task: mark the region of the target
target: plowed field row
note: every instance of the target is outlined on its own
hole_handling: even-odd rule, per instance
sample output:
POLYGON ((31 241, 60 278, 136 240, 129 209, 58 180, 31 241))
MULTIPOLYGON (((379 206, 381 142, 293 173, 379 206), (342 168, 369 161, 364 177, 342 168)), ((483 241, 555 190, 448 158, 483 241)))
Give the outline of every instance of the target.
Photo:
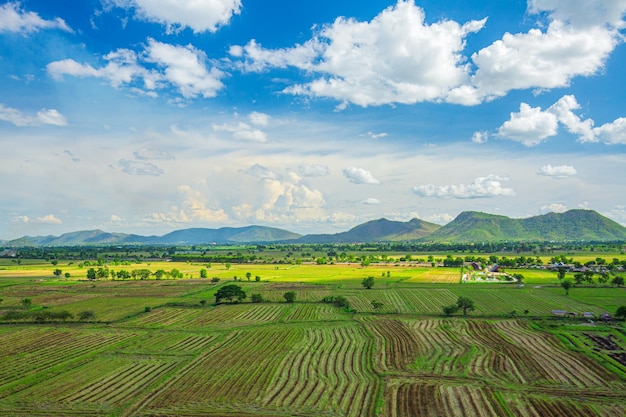
POLYGON ((302 334, 300 330, 270 329, 262 331, 236 331, 223 342, 211 346, 209 351, 202 354, 182 370, 161 390, 150 398, 149 408, 166 408, 172 404, 183 406, 190 403, 199 403, 209 400, 220 403, 246 403, 253 402, 264 394, 275 371, 275 361, 289 350, 302 334))
POLYGON ((96 332, 58 332, 53 329, 49 329, 49 334, 40 338, 35 335, 30 339, 30 343, 35 347, 29 352, 13 355, 10 361, 3 365, 0 371, 0 386, 28 375, 37 373, 85 354, 98 351, 130 337, 135 337, 131 334, 96 332))
POLYGON ((229 323, 233 323, 238 325, 245 324, 252 324, 278 321, 285 312, 286 306, 282 305, 240 304, 241 305, 223 306, 203 309, 199 308, 175 308, 167 307, 156 309, 149 313, 138 318, 124 323, 127 325, 144 327, 175 327, 183 329, 190 329, 203 328, 208 326, 221 325, 229 323))
POLYGON ((343 314, 340 309, 332 305, 312 303, 310 304, 295 304, 292 309, 285 318, 285 321, 289 322, 296 321, 316 321, 337 320, 346 319, 346 315, 343 314))
POLYGON ((171 361, 166 362, 149 360, 130 364, 105 377, 93 382, 87 387, 82 387, 78 390, 58 400, 64 403, 98 403, 111 404, 115 406, 119 406, 127 402, 143 391, 148 386, 164 374, 174 368, 179 363, 171 361))
POLYGON ((371 414, 378 383, 369 364, 368 357, 372 350, 371 342, 359 327, 351 325, 335 327, 307 329, 304 341, 292 349, 279 366, 274 380, 269 385, 270 389, 263 400, 263 405, 294 410, 316 408, 321 413, 328 413, 349 416, 365 416, 371 414))

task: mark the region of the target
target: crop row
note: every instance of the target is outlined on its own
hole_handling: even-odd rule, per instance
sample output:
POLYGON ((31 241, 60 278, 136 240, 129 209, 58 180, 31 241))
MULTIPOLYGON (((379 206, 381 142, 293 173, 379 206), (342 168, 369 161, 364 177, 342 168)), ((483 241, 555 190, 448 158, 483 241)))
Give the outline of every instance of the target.
POLYGON ((310 303, 308 304, 295 304, 286 316, 284 320, 288 322, 297 321, 317 321, 338 320, 345 319, 345 316, 340 309, 332 305, 324 304, 310 303))
POLYGON ((297 341, 302 332, 297 329, 268 329, 263 331, 234 331, 224 341, 213 345, 175 375, 159 392, 152 396, 146 407, 150 409, 167 409, 171 407, 183 407, 187 404, 200 403, 252 403, 262 396, 275 372, 275 364, 297 341))
POLYGON ((378 351, 374 361, 382 371, 393 370, 414 370, 425 375, 444 375, 470 377, 484 379, 498 383, 532 384, 542 386, 602 387, 607 388, 616 382, 616 377, 585 356, 564 349, 553 336, 534 331, 523 321, 499 321, 494 323, 485 321, 432 319, 426 320, 371 319, 364 321, 377 340, 378 351))
POLYGON ((317 410, 321 413, 334 413, 347 416, 359 416, 371 414, 378 382, 374 376, 368 358, 372 351, 372 342, 360 328, 350 324, 350 326, 322 327, 307 329, 304 340, 290 351, 279 365, 276 377, 269 385, 270 389, 263 400, 264 405, 268 405, 295 410, 317 410))
MULTIPOLYGON (((11 360, 0 368, 0 385, 6 384, 29 375, 37 373, 85 354, 92 353, 124 340, 135 335, 116 332, 77 331, 59 330, 47 328, 47 332, 39 334, 32 334, 27 338, 22 340, 21 344, 29 347, 22 352, 11 355, 11 360)), ((4 341, 0 343, 4 345, 4 341)))
POLYGON ((200 309, 180 308, 173 308, 167 307, 156 309, 149 313, 131 321, 127 322, 128 325, 146 327, 201 328, 209 326, 232 324, 240 325, 243 324, 252 324, 278 321, 285 312, 286 305, 275 305, 251 304, 247 303, 233 306, 220 306, 213 308, 200 309))

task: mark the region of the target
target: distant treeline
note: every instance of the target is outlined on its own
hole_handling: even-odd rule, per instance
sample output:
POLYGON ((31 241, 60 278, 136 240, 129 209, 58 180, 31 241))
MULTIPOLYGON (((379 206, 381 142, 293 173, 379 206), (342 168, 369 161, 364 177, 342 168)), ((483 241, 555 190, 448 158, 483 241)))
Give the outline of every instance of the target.
POLYGON ((286 244, 283 243, 223 245, 216 247, 212 245, 198 245, 180 246, 130 245, 48 247, 24 247, 17 249, 17 257, 14 250, 9 257, 17 261, 21 259, 39 259, 50 261, 57 259, 72 260, 101 260, 101 262, 141 262, 151 259, 168 259, 174 261, 229 263, 250 263, 261 257, 287 258, 292 256, 302 258, 317 257, 321 254, 353 254, 360 257, 364 253, 427 253, 488 254, 499 253, 516 255, 522 253, 537 255, 549 255, 573 252, 589 252, 624 253, 626 242, 497 242, 449 243, 383 242, 371 243, 286 244))

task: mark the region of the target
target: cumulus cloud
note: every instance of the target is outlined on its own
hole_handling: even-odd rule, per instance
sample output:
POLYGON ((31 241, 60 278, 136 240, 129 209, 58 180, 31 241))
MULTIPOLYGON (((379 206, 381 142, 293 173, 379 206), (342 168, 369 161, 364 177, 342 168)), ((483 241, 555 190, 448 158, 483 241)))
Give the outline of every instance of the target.
POLYGON ((344 108, 350 103, 367 106, 397 103, 410 104, 427 101, 474 105, 503 96, 516 89, 551 89, 569 86, 574 77, 595 75, 603 69, 608 58, 622 39, 619 31, 624 27, 623 15, 626 10, 626 0, 603 1, 594 0, 580 4, 563 0, 530 0, 528 10, 531 15, 548 16, 547 29, 543 24, 524 33, 505 33, 502 38, 472 54, 470 60, 463 54, 467 35, 482 30, 487 18, 461 24, 447 19, 427 25, 424 11, 411 0, 400 0, 369 21, 339 17, 331 24, 317 26, 312 38, 304 43, 281 49, 267 49, 252 39, 245 45, 232 46, 229 52, 243 71, 260 71, 270 68, 296 67, 311 77, 311 81, 290 86, 283 91, 289 94, 331 98, 340 102, 338 109, 344 108))
POLYGON ((624 16, 624 10, 626 10, 626 0, 586 0, 583 2, 573 2, 569 0, 528 0, 528 11, 535 14, 545 12, 549 13, 551 19, 562 21, 577 27, 602 26, 607 26, 619 29, 625 27, 624 16))
POLYGON ((497 136, 501 138, 517 141, 527 146, 536 146, 548 138, 557 135, 559 125, 564 126, 568 132, 577 135, 580 142, 597 142, 601 141, 607 144, 626 144, 626 118, 619 118, 611 122, 606 123, 598 127, 594 127, 595 122, 591 119, 583 119, 573 111, 581 108, 574 95, 565 95, 545 111, 538 107, 534 108, 525 103, 520 103, 520 112, 513 112, 509 121, 507 121, 498 129, 497 136))
POLYGON ((71 59, 55 61, 47 65, 47 72, 54 79, 61 80, 66 75, 83 78, 88 77, 98 78, 107 81, 116 89, 126 85, 130 91, 141 92, 149 94, 168 87, 176 89, 184 98, 189 99, 198 97, 209 98, 214 97, 223 87, 221 80, 226 75, 214 66, 207 68, 207 58, 205 53, 191 45, 180 46, 159 42, 149 37, 147 45, 141 53, 126 49, 119 49, 102 57, 106 64, 99 67, 81 63, 71 59))
POLYGON ((549 89, 569 86, 571 79, 577 76, 589 76, 597 73, 604 65, 609 55, 618 43, 617 33, 602 26, 576 29, 559 21, 552 21, 545 33, 538 29, 532 29, 528 33, 514 34, 506 33, 502 39, 472 55, 472 60, 478 68, 471 81, 473 91, 478 97, 477 101, 503 96, 511 90, 519 89, 538 88, 549 89))
POLYGON ((562 213, 568 210, 568 207, 563 204, 559 203, 550 203, 552 204, 545 205, 540 208, 541 212, 547 213, 548 212, 562 213))
POLYGON ((300 176, 305 177, 323 177, 329 175, 330 171, 328 166, 315 164, 302 164, 297 167, 297 171, 300 176))
POLYGON ((46 20, 41 18, 37 13, 24 10, 21 6, 20 2, 9 2, 0 6, 0 32, 13 32, 25 34, 36 32, 43 29, 57 29, 68 32, 74 32, 63 19, 59 18, 52 20, 46 20))
POLYGON ((576 169, 572 166, 567 165, 553 166, 548 164, 540 168, 538 172, 539 175, 548 176, 556 178, 566 178, 577 174, 576 169))
POLYGON ((384 10, 371 21, 365 22, 339 17, 332 24, 321 26, 309 41, 291 48, 270 50, 264 48, 253 40, 244 46, 235 46, 230 49, 231 56, 242 59, 241 68, 250 71, 259 71, 269 67, 295 67, 319 76, 311 82, 291 86, 284 91, 291 94, 333 98, 342 102, 366 106, 394 103, 412 103, 443 100, 452 88, 467 82, 469 67, 461 53, 465 45, 465 38, 468 34, 479 31, 485 24, 486 19, 460 24, 450 20, 444 20, 431 24, 426 24, 424 11, 411 1, 402 1, 384 10))
POLYGON ((34 116, 29 116, 25 115, 20 111, 16 109, 8 107, 0 103, 0 120, 12 123, 16 126, 34 126, 48 124, 48 125, 67 126, 67 121, 65 117, 55 109, 42 109, 34 116))
POLYGON ((413 192, 418 195, 424 197, 432 197, 448 199, 450 198, 459 199, 489 198, 503 196, 515 196, 514 189, 503 187, 502 181, 509 181, 508 177, 493 175, 489 175, 485 177, 479 177, 469 184, 451 185, 437 186, 433 184, 422 185, 413 187, 413 192))
POLYGON ((371 172, 362 168, 354 167, 350 167, 343 170, 343 174, 351 183, 360 184, 380 184, 380 181, 375 178, 371 172))
POLYGON ((519 142, 527 146, 533 146, 538 144, 548 138, 557 134, 558 124, 558 120, 556 116, 549 112, 543 112, 540 107, 533 108, 525 103, 521 103, 519 113, 512 112, 510 120, 505 122, 498 130, 497 135, 499 137, 519 142))
POLYGON ((241 10, 241 0, 197 0, 191 1, 169 0, 104 0, 106 4, 127 9, 135 9, 135 16, 139 19, 166 25, 168 33, 173 33, 188 27, 196 33, 207 32, 216 32, 220 26, 228 24, 233 15, 239 14, 241 10))
POLYGON ((488 141, 489 133, 485 131, 478 131, 473 133, 472 138, 472 142, 475 143, 480 144, 485 143, 488 141))
POLYGON ((260 126, 268 126, 271 118, 270 116, 264 113, 254 111, 254 112, 249 113, 248 118, 252 124, 260 126))
POLYGON ((158 176, 164 173, 162 169, 152 163, 139 161, 134 161, 122 159, 118 163, 122 170, 124 172, 130 175, 141 175, 158 176))
POLYGON ((41 217, 33 218, 26 216, 18 216, 12 219, 15 223, 33 224, 62 224, 62 221, 52 214, 48 214, 41 217))

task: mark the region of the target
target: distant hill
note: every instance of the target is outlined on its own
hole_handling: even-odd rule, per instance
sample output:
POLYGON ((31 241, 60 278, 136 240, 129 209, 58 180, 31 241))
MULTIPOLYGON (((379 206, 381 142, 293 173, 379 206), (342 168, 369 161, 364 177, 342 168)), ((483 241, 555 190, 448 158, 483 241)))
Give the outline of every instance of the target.
POLYGON ((276 228, 257 226, 249 226, 238 228, 227 227, 218 229, 194 228, 174 231, 159 238, 155 243, 162 244, 188 244, 219 243, 244 243, 271 242, 292 240, 300 238, 303 235, 276 228))
POLYGON ((344 232, 333 234, 313 234, 304 236, 286 230, 264 226, 226 227, 217 229, 201 228, 177 230, 162 236, 144 236, 120 233, 110 233, 99 230, 79 231, 56 236, 47 236, 25 237, 2 243, 4 247, 38 246, 116 245, 127 244, 177 245, 259 243, 281 242, 286 243, 329 243, 410 241, 431 242, 485 242, 508 241, 626 241, 626 228, 592 210, 571 210, 564 213, 553 213, 522 219, 514 219, 504 216, 471 211, 462 212, 453 221, 442 227, 436 224, 414 219, 407 222, 391 221, 384 218, 367 222, 344 232))
POLYGON ((280 229, 258 226, 249 226, 240 228, 233 228, 229 227, 218 229, 199 228, 178 230, 162 236, 144 236, 132 234, 116 233, 110 233, 99 230, 80 231, 68 233, 58 236, 27 236, 6 242, 4 246, 16 247, 21 246, 64 246, 97 245, 142 244, 167 245, 188 245, 208 243, 228 244, 233 243, 253 243, 282 241, 300 238, 301 235, 280 229))
POLYGON ((463 212, 452 221, 435 232, 420 240, 435 242, 474 242, 497 241, 575 241, 579 240, 596 241, 626 240, 626 228, 592 210, 571 210, 564 213, 553 213, 522 219, 514 219, 504 216, 471 211, 463 212))
POLYGON ((376 220, 370 221, 355 227, 346 232, 334 234, 317 234, 307 235, 297 240, 297 243, 326 243, 359 242, 394 241, 400 241, 415 240, 431 234, 441 227, 436 224, 427 222, 417 219, 413 219, 407 222, 391 221, 383 218, 376 220))

